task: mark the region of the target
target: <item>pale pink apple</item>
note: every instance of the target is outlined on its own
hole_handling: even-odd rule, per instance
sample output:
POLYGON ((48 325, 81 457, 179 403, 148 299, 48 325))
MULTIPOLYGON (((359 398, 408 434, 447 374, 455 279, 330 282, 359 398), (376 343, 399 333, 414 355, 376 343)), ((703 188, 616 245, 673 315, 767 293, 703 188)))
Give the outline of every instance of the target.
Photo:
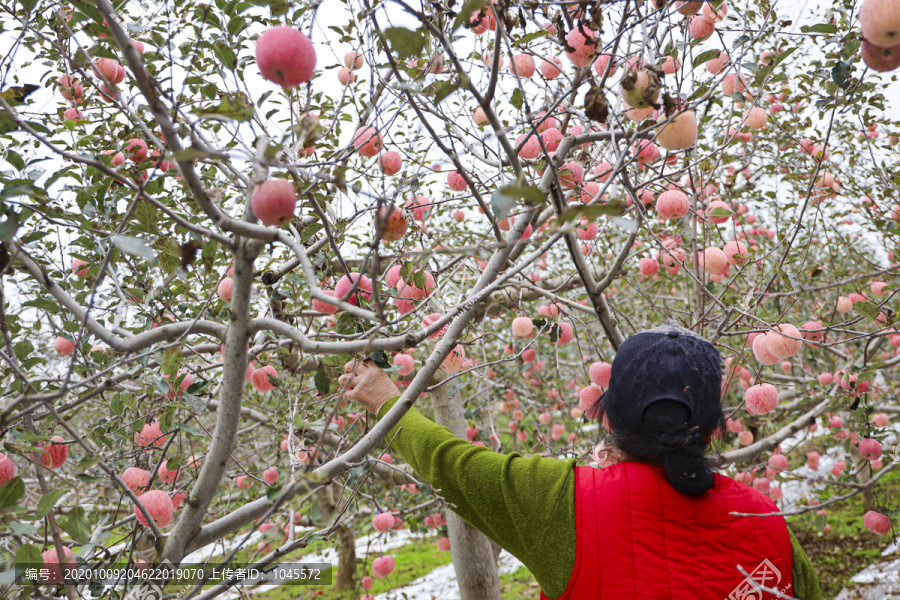
POLYGON ((698 132, 698 125, 696 115, 693 109, 678 113, 670 118, 663 114, 658 118, 657 137, 658 144, 668 150, 678 150, 690 148, 696 143, 698 132))
POLYGON ((722 51, 717 58, 711 59, 704 64, 708 72, 712 74, 718 74, 723 70, 725 65, 729 60, 729 56, 726 52, 722 51))
POLYGON ((394 151, 387 151, 378 156, 378 164, 381 171, 386 175, 391 176, 396 174, 402 169, 402 159, 398 152, 394 151))
MULTIPOLYGON (((311 302, 313 310, 330 315, 335 313, 339 310, 338 307, 321 300, 313 298, 311 302)), ((322 289, 320 291, 324 294, 331 296, 335 296, 335 291, 322 289)))
POLYGON ((468 185, 463 177, 459 172, 455 171, 450 171, 447 175, 447 180, 448 186, 452 190, 458 192, 462 192, 467 189, 468 185))
POLYGON ((563 164, 559 173, 559 179, 562 187, 568 189, 573 189, 582 183, 584 175, 584 168, 574 161, 570 161, 563 164))
POLYGON ((723 79, 721 83, 721 88, 724 95, 729 96, 737 92, 744 92, 746 89, 746 81, 742 75, 738 76, 736 73, 728 73, 723 79))
POLYGON ((393 556, 382 556, 373 560, 372 565, 372 571, 374 578, 378 579, 386 577, 395 569, 395 562, 393 556))
POLYGON ((715 25, 709 21, 705 19, 700 15, 695 15, 690 17, 689 26, 689 34, 692 39, 697 40, 704 40, 710 37, 715 31, 715 25))
POLYGON ((557 324, 558 329, 556 330, 557 340, 553 343, 558 346, 570 344, 574 337, 574 328, 569 322, 562 321, 557 324))
POLYGON ((13 459, 0 451, 0 486, 1 486, 14 477, 16 473, 16 467, 13 459))
POLYGON ((154 447, 159 448, 164 446, 168 438, 162 432, 158 420, 150 423, 146 423, 140 432, 134 432, 134 443, 146 451, 151 451, 154 447))
POLYGON ((294 87, 307 82, 312 78, 315 69, 316 59, 315 49, 307 36, 294 27, 284 26, 277 26, 263 33, 257 41, 255 53, 257 64, 261 74, 265 79, 285 87, 294 87))
POLYGON ((525 159, 533 159, 538 157, 541 152, 541 147, 537 137, 527 134, 521 134, 516 140, 515 146, 520 148, 518 155, 519 157, 525 159))
POLYGON ((744 243, 733 240, 726 243, 722 250, 725 254, 725 260, 728 261, 728 264, 734 267, 745 263, 749 254, 744 243))
POLYGON ((879 428, 883 428, 888 426, 890 422, 888 415, 884 413, 877 413, 872 416, 871 420, 874 425, 879 428))
POLYGON ((599 40, 599 33, 582 25, 575 27, 568 32, 565 37, 566 45, 566 56, 573 64, 579 67, 585 67, 589 65, 595 54, 595 45, 599 40), (575 51, 569 52, 568 47, 575 51))
POLYGON ((887 72, 895 70, 900 66, 900 44, 889 47, 881 47, 871 43, 867 40, 863 38, 861 46, 861 55, 864 63, 871 69, 878 72, 887 72))
POLYGON ((358 273, 350 273, 349 276, 345 275, 340 278, 335 286, 335 296, 339 299, 343 300, 354 306, 358 305, 357 293, 349 295, 354 283, 358 281, 357 292, 364 300, 369 301, 371 297, 371 293, 373 289, 371 280, 367 277, 358 273))
POLYGON ((266 393, 275 388, 269 377, 277 379, 277 372, 275 368, 269 364, 253 371, 251 378, 251 382, 255 390, 261 393, 266 393))
POLYGON ((512 332, 515 337, 522 338, 528 338, 532 335, 534 328, 532 320, 528 317, 516 317, 512 322, 512 332))
POLYGON ((396 207, 391 205, 381 207, 378 212, 377 224, 382 227, 382 240, 385 242, 391 242, 401 240, 406 233, 408 228, 408 222, 402 211, 396 207))
POLYGON ((233 279, 230 277, 224 277, 217 287, 217 294, 222 301, 226 303, 230 303, 232 298, 233 290, 233 279))
POLYGON ((393 358, 393 364, 397 369, 397 373, 402 376, 406 376, 412 374, 414 370, 414 358, 408 354, 400 353, 393 358))
POLYGON ((837 300, 836 305, 836 311, 844 314, 848 313, 852 310, 853 302, 847 297, 840 296, 837 300))
POLYGON ((599 54, 594 62, 594 69, 599 76, 603 75, 611 61, 612 65, 609 68, 608 78, 614 76, 617 70, 616 61, 614 56, 607 54, 599 54))
POLYGON ((263 479, 266 484, 270 486, 275 484, 278 480, 280 475, 278 469, 274 467, 271 467, 264 470, 263 475, 263 479))
POLYGON ((715 247, 709 247, 698 253, 697 258, 702 269, 707 273, 711 275, 722 275, 727 268, 728 264, 726 256, 722 249, 715 247))
POLYGON ((609 387, 610 378, 611 378, 612 365, 607 362, 593 362, 589 368, 589 377, 592 383, 600 387, 609 387))
POLYGON ((180 478, 181 470, 179 469, 169 470, 167 467, 167 461, 163 461, 158 469, 157 474, 161 481, 169 484, 173 484, 180 478))
POLYGON ((676 219, 684 217, 689 212, 690 204, 688 196, 682 192, 677 190, 670 190, 660 194, 656 201, 656 209, 660 216, 665 219, 676 219))
POLYGON ((563 136, 561 132, 556 127, 552 127, 542 131, 541 138, 547 151, 551 153, 556 151, 563 136))
POLYGON ((754 439, 753 433, 749 431, 742 431, 738 433, 739 443, 743 446, 747 446, 753 443, 754 439))
POLYGON ((380 513, 374 517, 372 523, 377 532, 387 532, 394 528, 394 516, 390 513, 380 513))
MULTIPOLYGON (((164 527, 171 522, 174 514, 174 505, 171 499, 167 493, 161 490, 152 490, 141 495, 140 502, 146 509, 150 516, 158 527, 164 527)), ((135 505, 134 511, 137 519, 143 526, 148 527, 148 523, 142 511, 135 505)))
POLYGON ((536 68, 534 59, 531 55, 525 54, 515 54, 512 58, 509 69, 511 73, 518 75, 519 77, 530 78, 534 75, 536 68))
POLYGON ((117 84, 125 80, 126 73, 123 67, 115 60, 108 58, 98 58, 93 61, 93 69, 98 78, 104 79, 111 84, 117 84))
POLYGON ((540 70, 543 77, 550 80, 556 79, 561 74, 562 64, 561 59, 557 57, 553 57, 550 59, 543 59, 541 62, 540 70))
POLYGON ((744 112, 743 118, 743 125, 751 129, 757 130, 765 127, 767 120, 767 114, 765 110, 759 107, 753 107, 744 112))
POLYGON ((865 513, 863 521, 864 527, 868 530, 878 535, 885 535, 890 532, 892 525, 891 518, 884 514, 870 510, 865 513))
POLYGON ((251 208, 258 219, 267 226, 280 226, 292 219, 296 206, 297 198, 293 183, 285 179, 276 178, 264 181, 254 189, 251 200, 251 208))
POLYGON ((769 333, 765 332, 754 339, 752 349, 754 355, 757 360, 764 365, 773 365, 779 362, 779 357, 774 356, 769 350, 767 342, 769 333))
POLYGON ((41 457, 42 466, 47 468, 56 469, 63 465, 66 461, 68 456, 68 445, 64 443, 53 443, 56 442, 64 442, 63 438, 57 435, 52 437, 49 442, 38 444, 42 450, 41 457))
POLYGON ((54 343, 54 348, 56 352, 59 356, 69 356, 74 352, 75 346, 74 342, 66 338, 61 336, 57 336, 54 343))
POLYGON ((432 205, 430 201, 426 196, 418 195, 413 198, 407 198, 405 205, 406 209, 411 212, 414 220, 419 222, 423 222, 431 216, 432 209, 432 205))
POLYGON ((879 47, 888 48, 900 44, 900 4, 894 0, 864 0, 859 10, 860 29, 865 39, 879 47))
POLYGON ((488 124, 489 120, 487 116, 482 107, 478 106, 475 110, 473 114, 473 121, 476 126, 482 127, 488 124))
POLYGON ((716 24, 724 20, 727 15, 727 3, 723 1, 718 7, 715 7, 709 2, 703 4, 701 14, 702 18, 713 24, 716 24))
POLYGON ((362 68, 364 62, 364 58, 362 54, 358 52, 352 51, 345 54, 344 59, 344 66, 350 69, 356 70, 362 68))
MULTIPOLYGON (((884 287, 887 285, 886 282, 880 281, 872 282, 870 287, 873 294, 878 297, 884 295, 884 287)), ((74 260, 73 265, 74 267, 74 260)))
POLYGON ((374 127, 364 126, 358 129, 354 134, 352 140, 352 144, 359 154, 370 158, 376 156, 381 150, 383 143, 382 135, 374 127))
POLYGON ((825 333, 824 327, 817 321, 811 321, 804 323, 801 327, 801 335, 807 342, 809 346, 817 343, 821 343, 824 339, 825 333))
POLYGON ((882 455, 882 444, 873 438, 867 438, 859 441, 858 451, 863 458, 867 460, 872 461, 880 459, 882 455))
POLYGON ((660 156, 660 151, 658 146, 654 143, 648 140, 638 140, 633 143, 632 150, 639 166, 643 167, 657 160, 660 156))
POLYGON ((659 262, 655 259, 649 257, 645 257, 640 259, 639 264, 639 270, 642 275, 647 276, 652 276, 657 274, 660 267, 659 262))
POLYGON ((67 567, 74 568, 76 564, 73 551, 70 548, 62 546, 64 560, 60 561, 56 547, 51 548, 41 554, 43 566, 47 571, 47 577, 46 581, 53 583, 61 583, 63 579, 62 569, 60 565, 61 561, 67 567))
MULTIPOLYGON (((432 313, 422 318, 422 328, 425 329, 438 322, 443 316, 441 313, 432 313)), ((434 333, 429 336, 429 339, 439 339, 443 337, 447 330, 449 324, 445 324, 444 326, 434 333)))
POLYGON ((779 324, 771 331, 766 333, 766 344, 769 351, 772 355, 780 359, 790 358, 799 352, 802 347, 802 341, 800 331, 794 326, 790 324, 779 324))
POLYGON ((130 467, 125 470, 121 476, 122 481, 129 489, 133 491, 136 496, 140 496, 149 489, 149 483, 152 475, 149 471, 136 467, 130 467))
POLYGON ((338 81, 343 85, 348 85, 355 80, 355 73, 347 68, 346 67, 342 67, 338 70, 337 75, 338 81))

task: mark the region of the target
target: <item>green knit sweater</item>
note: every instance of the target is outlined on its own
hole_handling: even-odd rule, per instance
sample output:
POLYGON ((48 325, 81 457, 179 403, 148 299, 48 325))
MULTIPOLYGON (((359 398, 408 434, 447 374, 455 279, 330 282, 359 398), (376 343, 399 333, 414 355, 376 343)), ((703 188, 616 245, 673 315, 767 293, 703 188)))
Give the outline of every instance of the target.
MULTIPOLYGON (((413 408, 408 411, 386 438, 393 439, 391 450, 399 453, 409 463, 416 473, 456 507, 454 512, 520 560, 533 574, 544 593, 550 598, 557 598, 563 594, 574 566, 576 550, 574 467, 577 459, 559 460, 540 456, 524 457, 517 453, 500 454, 458 438, 447 428, 435 423, 413 408)), ((803 600, 821 600, 821 593, 815 571, 805 553, 791 532, 794 566, 792 595, 803 600)), ((381 417, 397 402, 396 398, 384 403, 377 416, 381 417)))

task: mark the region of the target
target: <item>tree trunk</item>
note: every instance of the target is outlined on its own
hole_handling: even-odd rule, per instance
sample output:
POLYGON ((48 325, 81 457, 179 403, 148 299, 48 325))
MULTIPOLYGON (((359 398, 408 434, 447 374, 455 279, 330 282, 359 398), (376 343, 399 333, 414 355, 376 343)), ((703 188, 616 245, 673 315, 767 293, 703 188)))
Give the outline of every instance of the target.
MULTIPOLYGON (((452 512, 447 515, 447 520, 453 563, 456 574, 461 600, 500 600, 501 596, 496 556, 491 541, 476 529, 452 512)), ((462 403, 458 396, 450 399, 448 385, 435 389, 432 395, 436 422, 445 426, 458 437, 465 438, 465 421, 462 403)), ((443 379, 445 375, 442 371, 438 371, 432 381, 443 379)))
POLYGON ((355 581, 356 577, 356 555, 355 548, 356 542, 354 532, 352 528, 346 525, 342 525, 337 529, 338 559, 338 565, 333 589, 341 591, 355 589, 356 585, 355 581))

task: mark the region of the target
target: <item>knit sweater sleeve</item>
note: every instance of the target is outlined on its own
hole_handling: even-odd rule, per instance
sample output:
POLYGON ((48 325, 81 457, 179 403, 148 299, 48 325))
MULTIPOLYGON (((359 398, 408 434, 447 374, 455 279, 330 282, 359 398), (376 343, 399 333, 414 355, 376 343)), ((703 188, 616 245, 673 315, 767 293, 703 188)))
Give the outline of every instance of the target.
MULTIPOLYGON (((416 473, 455 506, 455 513, 524 563, 548 597, 556 598, 564 592, 575 561, 574 486, 574 466, 577 459, 559 460, 538 456, 524 457, 517 453, 500 454, 458 438, 448 429, 429 420, 414 408, 409 410, 387 436, 395 450, 407 461, 416 473)), ((394 398, 383 405, 377 414, 380 418, 396 403, 394 398)))
POLYGON ((794 590, 789 594, 801 600, 822 600, 823 598, 818 579, 810 560, 794 535, 792 531, 788 528, 792 545, 793 557, 793 580, 794 590))

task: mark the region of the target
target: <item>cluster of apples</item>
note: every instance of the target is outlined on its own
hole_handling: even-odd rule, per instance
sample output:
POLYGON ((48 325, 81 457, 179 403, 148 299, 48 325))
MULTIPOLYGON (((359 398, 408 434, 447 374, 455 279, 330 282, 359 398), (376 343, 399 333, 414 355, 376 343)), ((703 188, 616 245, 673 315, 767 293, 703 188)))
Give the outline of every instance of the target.
POLYGON ((859 17, 861 30, 864 37, 861 47, 862 58, 867 67, 879 72, 892 71, 900 67, 900 0, 865 0, 860 8, 859 17))

